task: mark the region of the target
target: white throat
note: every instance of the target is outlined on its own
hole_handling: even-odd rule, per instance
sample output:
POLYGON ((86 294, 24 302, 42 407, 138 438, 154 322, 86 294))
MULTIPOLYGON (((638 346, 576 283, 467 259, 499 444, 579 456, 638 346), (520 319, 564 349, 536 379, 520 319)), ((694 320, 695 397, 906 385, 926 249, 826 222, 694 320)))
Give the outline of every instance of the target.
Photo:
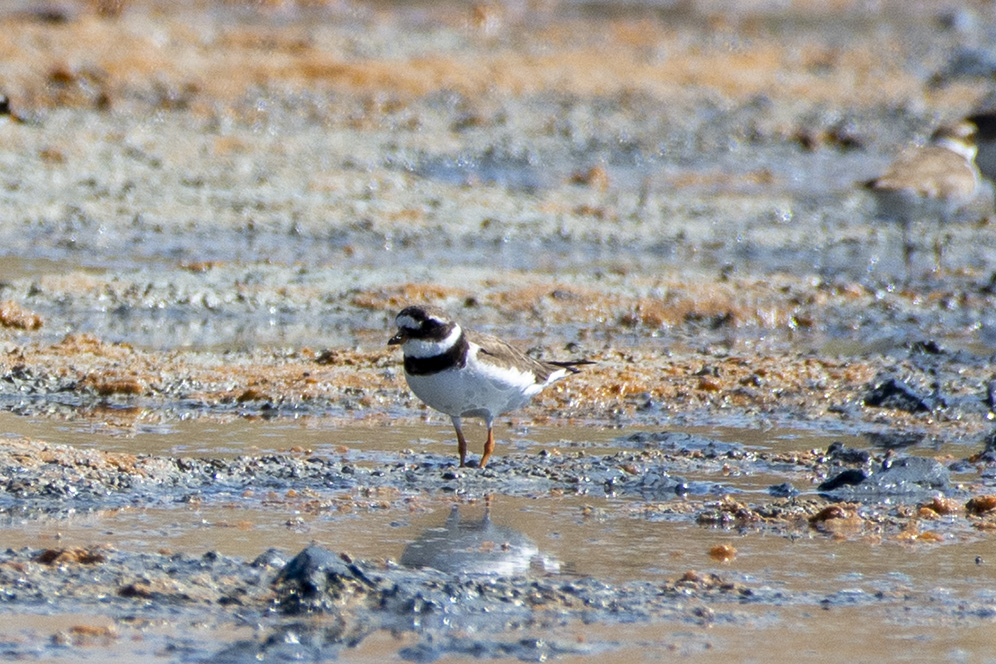
POLYGON ((402 345, 403 352, 406 357, 419 358, 425 358, 438 356, 446 353, 456 344, 462 334, 462 330, 459 325, 455 325, 452 331, 445 339, 438 341, 408 338, 402 345))

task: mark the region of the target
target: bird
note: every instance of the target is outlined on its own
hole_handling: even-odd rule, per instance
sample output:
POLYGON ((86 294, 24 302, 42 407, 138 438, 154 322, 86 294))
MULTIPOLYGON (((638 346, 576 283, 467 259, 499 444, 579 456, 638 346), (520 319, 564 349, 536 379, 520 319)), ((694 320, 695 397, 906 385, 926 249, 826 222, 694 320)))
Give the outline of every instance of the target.
POLYGON ((8 97, 4 94, 0 94, 0 122, 4 123, 11 122, 20 124, 24 122, 23 118, 13 111, 8 97))
POLYGON ((910 234, 912 224, 917 221, 937 219, 938 232, 935 236, 934 255, 936 269, 941 269, 941 227, 980 195, 981 175, 975 163, 977 151, 975 140, 977 129, 976 124, 965 119, 938 127, 927 144, 901 154, 881 176, 860 184, 875 197, 877 218, 897 221, 902 225, 903 254, 907 277, 910 273, 914 246, 910 234))
POLYGON ((414 305, 403 308, 395 319, 397 333, 389 339, 388 345, 400 345, 404 355, 404 372, 408 386, 419 399, 432 408, 450 416, 456 433, 461 468, 467 466, 467 443, 462 430, 462 418, 483 418, 487 428, 487 438, 478 467, 485 468, 495 448, 493 424, 497 416, 522 407, 545 388, 570 374, 580 372, 577 367, 594 363, 585 359, 569 361, 547 361, 535 359, 495 336, 464 329, 442 309, 431 305, 414 305))

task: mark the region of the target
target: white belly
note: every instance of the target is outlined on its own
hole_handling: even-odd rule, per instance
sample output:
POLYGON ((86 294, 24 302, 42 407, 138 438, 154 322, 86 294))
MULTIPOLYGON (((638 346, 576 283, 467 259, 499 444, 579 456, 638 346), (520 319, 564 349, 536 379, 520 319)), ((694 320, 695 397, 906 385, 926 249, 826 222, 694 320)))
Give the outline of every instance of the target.
POLYGON ((431 407, 452 417, 480 417, 488 419, 521 407, 543 389, 544 385, 536 383, 532 373, 523 373, 508 369, 502 370, 479 364, 472 356, 464 368, 444 371, 434 374, 421 376, 405 374, 408 384, 417 397, 431 407))

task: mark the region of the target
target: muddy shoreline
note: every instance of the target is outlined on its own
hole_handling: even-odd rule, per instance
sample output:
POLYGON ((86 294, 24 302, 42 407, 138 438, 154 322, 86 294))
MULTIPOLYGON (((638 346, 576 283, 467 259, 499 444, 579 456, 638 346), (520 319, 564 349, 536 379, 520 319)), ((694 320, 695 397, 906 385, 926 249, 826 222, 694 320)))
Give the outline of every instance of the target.
MULTIPOLYGON (((314 544, 297 553, 275 546, 253 559, 169 551, 133 552, 107 545, 80 547, 57 539, 46 549, 8 549, 0 554, 3 607, 16 614, 59 615, 91 610, 110 623, 92 628, 81 622, 53 635, 53 645, 100 649, 129 637, 167 648, 187 647, 178 658, 217 661, 287 661, 301 656, 333 660, 380 631, 395 634, 401 659, 423 661, 454 656, 537 658, 542 656, 585 657, 618 650, 620 643, 602 639, 566 640, 548 636, 569 625, 646 622, 679 625, 751 624, 758 619, 742 611, 745 606, 831 610, 837 607, 902 605, 932 620, 991 620, 991 606, 984 598, 939 600, 928 593, 780 589, 735 571, 701 572, 693 570, 659 581, 613 583, 543 559, 532 541, 514 529, 492 525, 487 504, 518 495, 556 501, 568 495, 617 498, 611 506, 581 508, 581 518, 608 521, 636 516, 646 523, 677 522, 749 535, 890 542, 907 546, 935 546, 951 538, 984 537, 996 527, 996 497, 981 492, 991 484, 993 458, 981 456, 948 465, 959 481, 951 482, 946 468, 931 458, 862 451, 837 444, 824 452, 768 454, 698 436, 661 433, 621 436, 618 444, 638 449, 609 455, 580 452, 501 456, 486 471, 456 468, 452 459, 409 454, 393 462, 382 454, 357 462, 300 452, 228 460, 160 457, 102 452, 27 440, 3 439, 0 460, 4 499, 0 507, 5 522, 44 519, 58 528, 59 522, 144 505, 173 503, 199 511, 214 503, 238 503, 240 511, 327 514, 369 510, 415 512, 447 495, 452 507, 446 533, 428 529, 429 540, 417 557, 400 555, 407 568, 393 559, 359 560, 314 544), (211 656, 211 643, 148 632, 146 625, 165 622, 179 627, 189 622, 216 633, 248 623, 257 624, 255 636, 230 643, 211 656), (866 482, 866 491, 838 494, 828 483, 863 468, 869 478, 889 477, 907 459, 923 460, 941 480, 918 468, 899 481, 866 482), (768 501, 721 480, 759 473, 762 468, 789 481, 768 488, 768 501), (485 503, 483 519, 462 518, 458 512, 485 503), (683 472, 719 481, 686 481, 683 472)), ((45 650, 27 642, 4 644, 8 656, 31 657, 45 650)), ((727 543, 708 552, 716 565, 737 558, 737 549, 727 543)))

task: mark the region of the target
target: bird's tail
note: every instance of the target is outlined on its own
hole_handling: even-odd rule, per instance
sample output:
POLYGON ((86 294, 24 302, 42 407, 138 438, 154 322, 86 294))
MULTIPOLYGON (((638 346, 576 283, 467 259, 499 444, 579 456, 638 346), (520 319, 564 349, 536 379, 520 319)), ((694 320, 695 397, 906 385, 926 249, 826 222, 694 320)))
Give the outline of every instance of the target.
POLYGON ((579 366, 597 364, 593 361, 584 359, 568 361, 548 361, 547 363, 551 365, 566 369, 572 373, 579 373, 580 369, 576 368, 579 366))

